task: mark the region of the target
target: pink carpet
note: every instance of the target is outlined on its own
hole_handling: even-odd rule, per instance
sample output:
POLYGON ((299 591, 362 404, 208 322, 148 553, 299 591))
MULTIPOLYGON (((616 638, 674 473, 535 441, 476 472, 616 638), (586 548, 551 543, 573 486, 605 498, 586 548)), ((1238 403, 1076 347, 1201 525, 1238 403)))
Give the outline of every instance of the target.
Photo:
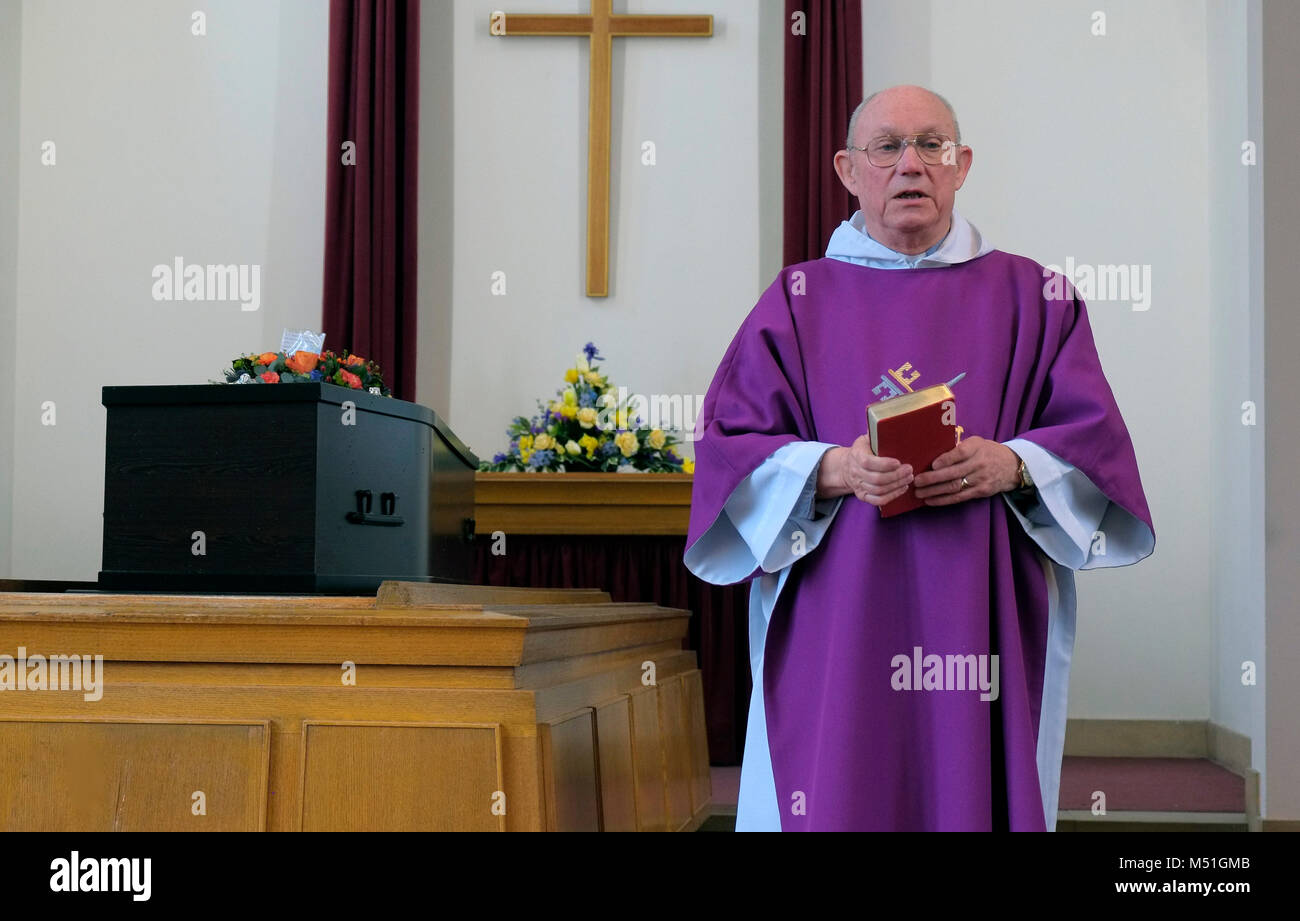
POLYGON ((710 770, 712 789, 712 804, 716 807, 722 806, 734 808, 738 802, 738 796, 741 766, 712 766, 710 770))
POLYGON ((1245 811, 1245 787, 1243 778, 1207 759, 1170 758, 1065 757, 1062 769, 1059 810, 1091 810, 1094 791, 1104 791, 1106 812, 1141 811, 1178 812, 1218 812, 1241 813, 1245 811))
MULTIPOLYGON (((1157 758, 1066 757, 1063 761, 1059 805, 1060 810, 1091 810, 1093 791, 1105 792, 1107 812, 1145 811, 1164 812, 1221 812, 1240 813, 1245 811, 1244 779, 1207 759, 1157 758)), ((738 801, 740 766, 711 767, 714 806, 734 807, 738 801)))

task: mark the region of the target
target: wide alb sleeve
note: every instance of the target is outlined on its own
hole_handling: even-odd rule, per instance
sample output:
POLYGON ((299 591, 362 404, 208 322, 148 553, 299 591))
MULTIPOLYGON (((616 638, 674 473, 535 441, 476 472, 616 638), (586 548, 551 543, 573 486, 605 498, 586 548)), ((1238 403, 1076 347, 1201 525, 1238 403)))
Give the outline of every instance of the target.
POLYGON ((817 547, 839 508, 843 498, 817 499, 815 495, 817 473, 823 455, 835 445, 816 442, 795 442, 779 449, 738 485, 709 529, 687 549, 684 561, 689 570, 704 581, 726 585, 746 580, 760 571, 772 573, 791 565, 817 547))
POLYGON ((761 572, 773 549, 774 537, 791 517, 807 487, 810 474, 829 445, 806 447, 779 454, 783 448, 800 443, 816 443, 805 385, 806 375, 787 295, 788 269, 766 290, 729 345, 705 397, 697 427, 696 460, 685 563, 702 578, 726 584, 743 581, 761 572), (761 474, 755 475, 769 460, 772 464, 761 474))
POLYGON ((1029 425, 1005 443, 1023 458, 1037 489, 1037 504, 1022 507, 1009 492, 1002 494, 1023 528, 1054 562, 1074 570, 1121 566, 1137 562, 1154 552, 1155 535, 1130 436, 1100 364, 1084 303, 1076 298, 1067 305, 1040 397, 1029 425))
POLYGON ((1073 570, 1129 565, 1151 554, 1154 544, 1154 534, 1146 523, 1112 502, 1079 469, 1025 438, 1016 438, 1004 443, 1024 460, 1036 487, 1036 501, 1027 505, 1009 493, 1002 493, 1006 503, 1026 532, 1054 562, 1073 570))

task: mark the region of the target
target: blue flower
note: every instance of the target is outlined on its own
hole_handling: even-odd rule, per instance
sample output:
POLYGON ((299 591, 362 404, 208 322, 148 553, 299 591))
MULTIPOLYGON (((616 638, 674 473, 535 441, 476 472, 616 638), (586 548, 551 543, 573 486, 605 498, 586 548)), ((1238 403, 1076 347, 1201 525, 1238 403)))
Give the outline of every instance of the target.
POLYGON ((539 468, 546 467, 553 463, 555 459, 555 452, 549 449, 536 451, 531 454, 528 462, 530 467, 539 468))
POLYGON ((591 408, 595 406, 597 397, 596 393, 591 390, 584 390, 579 396, 579 408, 591 408))
POLYGON ((497 453, 494 457, 492 463, 495 464, 501 464, 506 462, 508 458, 507 454, 503 453, 497 453))
POLYGON ((319 381, 323 379, 322 372, 318 369, 313 369, 310 373, 310 381, 319 381))
POLYGON ((597 360, 603 360, 603 356, 599 356, 598 349, 593 343, 589 342, 584 346, 583 351, 588 362, 591 362, 597 360))
POLYGON ((607 442, 600 447, 599 452, 601 455, 607 457, 619 451, 618 446, 612 442, 607 442))

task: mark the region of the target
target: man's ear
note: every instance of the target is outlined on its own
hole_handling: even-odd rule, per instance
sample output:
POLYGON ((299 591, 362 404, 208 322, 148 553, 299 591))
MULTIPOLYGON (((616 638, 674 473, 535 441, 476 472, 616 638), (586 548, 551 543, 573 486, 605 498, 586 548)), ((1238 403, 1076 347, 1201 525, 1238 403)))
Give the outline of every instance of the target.
POLYGON ((855 171, 850 153, 845 150, 839 150, 834 157, 834 167, 845 189, 852 195, 857 196, 855 171))
POLYGON ((958 175, 955 189, 960 189, 964 184, 966 178, 973 163, 973 150, 969 147, 963 147, 959 155, 958 171, 958 175))

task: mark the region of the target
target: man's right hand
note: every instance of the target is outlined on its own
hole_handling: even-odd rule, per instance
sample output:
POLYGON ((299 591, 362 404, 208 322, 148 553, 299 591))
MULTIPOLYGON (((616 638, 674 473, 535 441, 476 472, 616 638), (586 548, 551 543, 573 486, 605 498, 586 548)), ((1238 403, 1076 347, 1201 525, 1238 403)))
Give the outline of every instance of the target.
POLYGON ((831 448, 823 457, 818 469, 816 498, 831 498, 851 494, 863 501, 875 506, 882 506, 904 494, 914 478, 910 465, 902 465, 897 459, 877 457, 871 450, 869 436, 864 434, 855 440, 852 446, 831 448))

